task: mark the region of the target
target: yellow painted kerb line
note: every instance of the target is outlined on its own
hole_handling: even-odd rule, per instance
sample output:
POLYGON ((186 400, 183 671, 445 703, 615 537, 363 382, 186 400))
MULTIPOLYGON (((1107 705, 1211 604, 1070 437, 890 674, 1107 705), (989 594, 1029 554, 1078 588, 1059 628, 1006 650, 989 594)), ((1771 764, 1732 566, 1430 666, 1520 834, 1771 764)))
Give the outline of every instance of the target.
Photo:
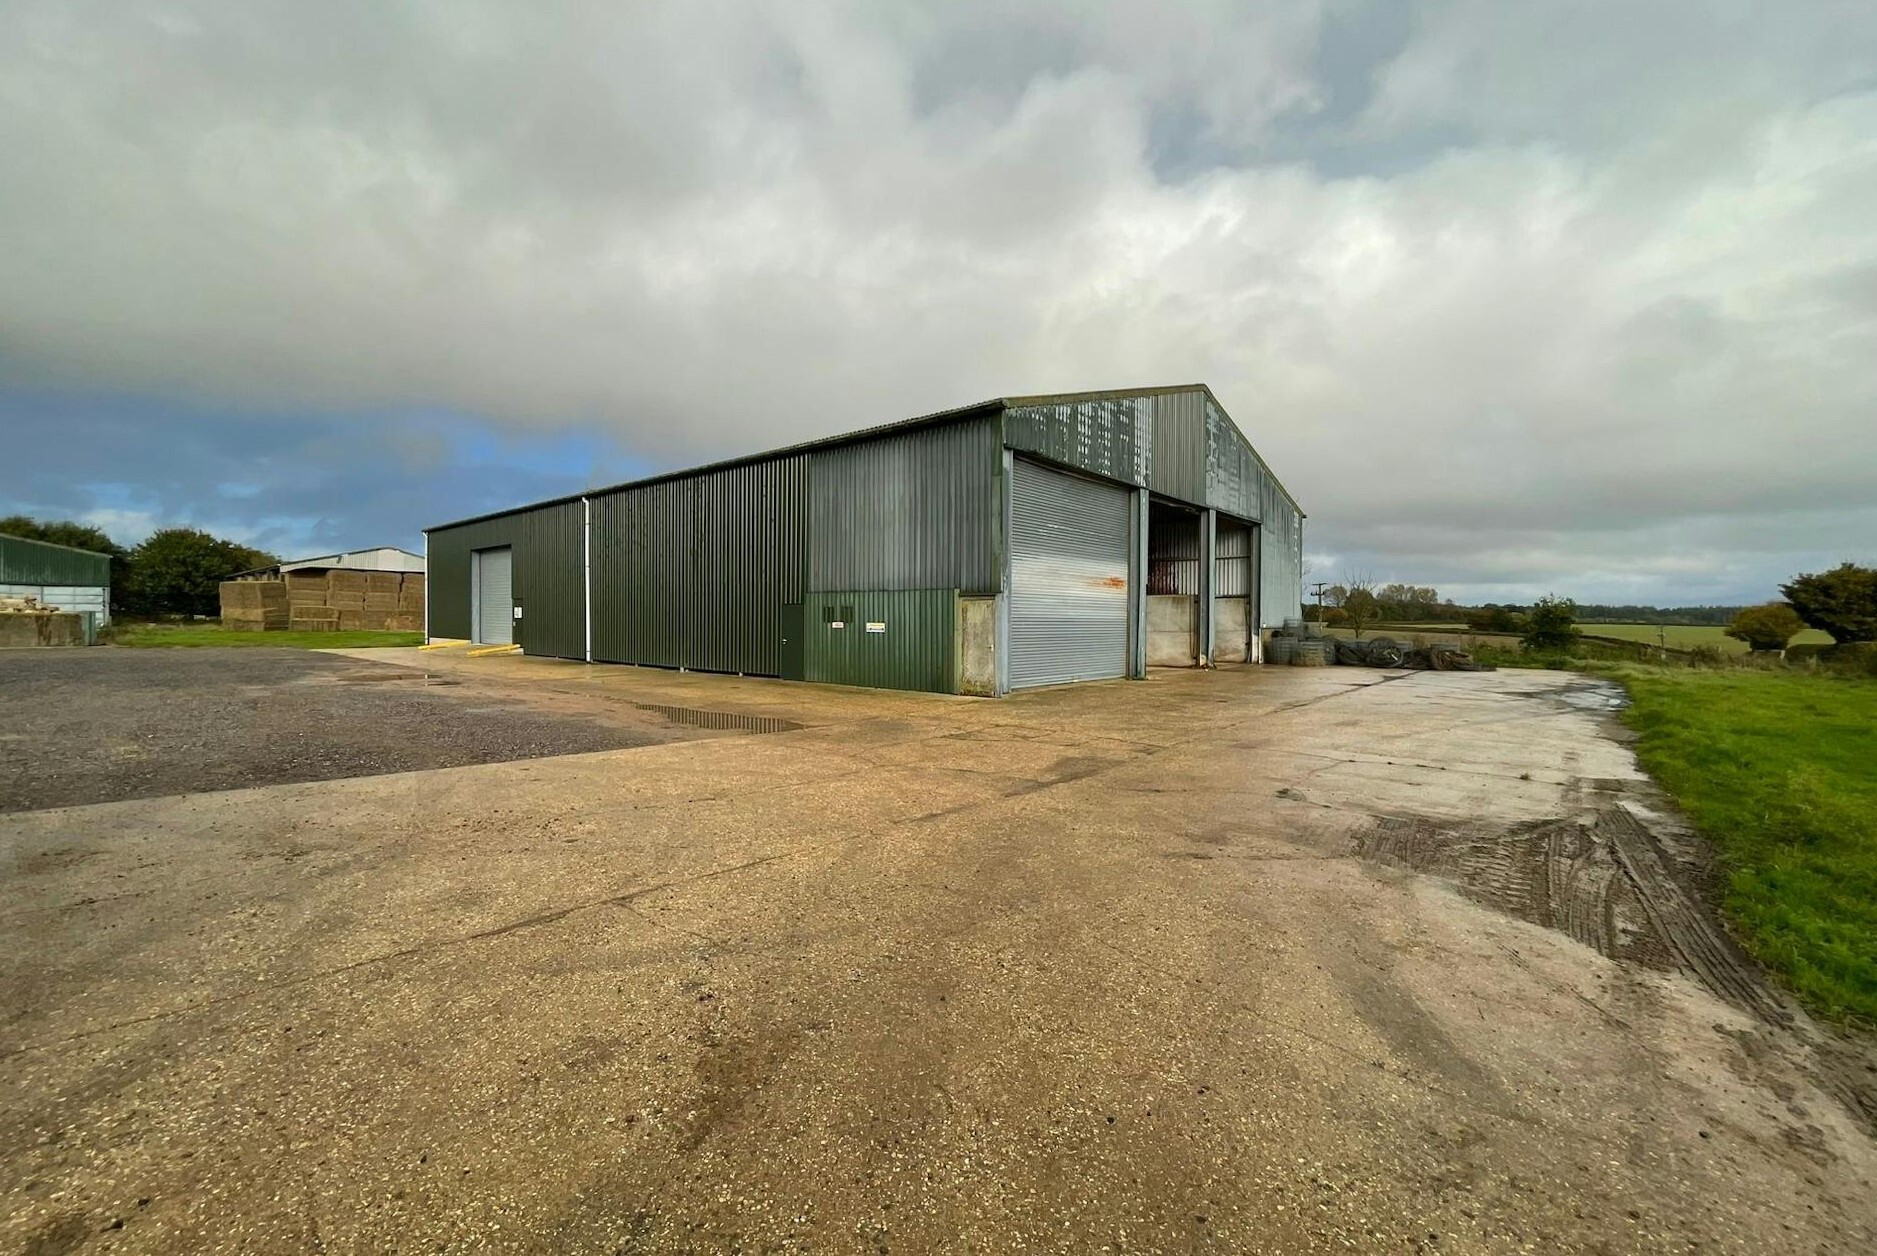
POLYGON ((421 645, 417 648, 425 651, 451 648, 470 645, 470 641, 457 639, 441 639, 421 645))
POLYGON ((495 655, 515 653, 520 651, 521 647, 517 644, 508 644, 474 649, 467 652, 466 657, 477 658, 495 655))

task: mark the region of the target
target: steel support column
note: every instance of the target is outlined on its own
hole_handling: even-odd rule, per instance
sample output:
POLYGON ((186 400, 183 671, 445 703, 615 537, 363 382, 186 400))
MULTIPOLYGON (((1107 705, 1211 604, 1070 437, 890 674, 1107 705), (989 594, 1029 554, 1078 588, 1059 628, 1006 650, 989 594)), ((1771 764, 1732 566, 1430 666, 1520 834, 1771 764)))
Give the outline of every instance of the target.
POLYGON ((1147 489, 1137 488, 1132 492, 1130 505, 1129 600, 1128 677, 1135 679, 1145 679, 1147 675, 1147 623, 1149 496, 1147 489))
POLYGON ((1210 667, 1215 663, 1216 627, 1216 557, 1217 515, 1215 510, 1209 508, 1201 512, 1199 521, 1200 535, 1199 591, 1198 608, 1199 623, 1198 642, 1200 667, 1210 667))
POLYGON ((996 660, 996 692, 1000 697, 1010 693, 1010 602, 1012 587, 1011 541, 1013 500, 1014 452, 1006 447, 1002 452, 997 505, 999 546, 1000 588, 996 600, 995 644, 996 660))
POLYGON ((593 662, 592 572, 592 506, 590 498, 583 497, 583 551, 584 645, 584 660, 589 664, 593 662))

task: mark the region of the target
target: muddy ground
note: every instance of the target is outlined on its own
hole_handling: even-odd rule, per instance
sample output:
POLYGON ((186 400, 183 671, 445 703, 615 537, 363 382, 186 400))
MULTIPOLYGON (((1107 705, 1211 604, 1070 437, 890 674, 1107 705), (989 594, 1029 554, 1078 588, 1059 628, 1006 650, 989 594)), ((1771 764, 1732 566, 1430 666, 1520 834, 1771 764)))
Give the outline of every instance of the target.
POLYGON ((1870 1122, 1877 1054, 1811 1023, 1741 959, 1698 895, 1706 856, 1637 771, 1596 686, 1558 674, 1404 675, 1337 669, 1243 669, 1077 687, 988 702, 559 664, 403 657, 476 685, 528 687, 528 702, 663 707, 781 731, 503 763, 24 812, 0 818, 0 1251, 1348 1251, 1851 1252, 1877 1247, 1877 1154, 1870 1122))

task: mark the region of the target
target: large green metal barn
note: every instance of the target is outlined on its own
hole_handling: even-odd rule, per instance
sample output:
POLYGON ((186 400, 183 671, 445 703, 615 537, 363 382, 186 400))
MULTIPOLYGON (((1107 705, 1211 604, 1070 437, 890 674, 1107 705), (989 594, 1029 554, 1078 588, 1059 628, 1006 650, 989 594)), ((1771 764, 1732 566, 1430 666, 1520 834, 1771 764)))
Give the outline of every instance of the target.
POLYGON ((426 531, 429 637, 518 644, 526 654, 881 687, 982 694, 1081 680, 1145 675, 1148 666, 1257 660, 1260 628, 1300 614, 1302 511, 1204 384, 1000 399, 823 440, 434 527, 426 531))

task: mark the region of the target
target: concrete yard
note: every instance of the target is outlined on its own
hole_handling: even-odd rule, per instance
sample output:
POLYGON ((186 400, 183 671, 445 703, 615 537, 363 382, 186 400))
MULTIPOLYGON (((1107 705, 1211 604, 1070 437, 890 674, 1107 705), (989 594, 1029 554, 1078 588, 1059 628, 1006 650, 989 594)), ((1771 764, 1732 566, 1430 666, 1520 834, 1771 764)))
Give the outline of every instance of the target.
MULTIPOLYGON (((414 743, 458 744, 492 710, 527 715, 537 755, 610 734, 626 748, 403 771, 388 753, 353 755, 314 776, 152 777, 195 792, 156 796, 97 761, 58 799, 30 780, 0 832, 0 1252, 467 1251, 1859 1252, 1877 1250, 1877 1051, 1812 1025, 1743 963, 1700 902, 1704 857, 1633 763, 1599 684, 1563 673, 1419 674, 1238 667, 971 700, 443 652, 380 651, 313 664, 316 680, 255 680, 247 700, 392 663, 414 680, 364 684, 414 743)), ((108 696, 66 677, 61 735, 107 731, 108 696)), ((96 675, 162 687, 166 654, 123 652, 96 675)), ((155 724, 124 772, 202 756, 155 724)), ((6 755, 44 755, 43 731, 9 707, 6 755)))

